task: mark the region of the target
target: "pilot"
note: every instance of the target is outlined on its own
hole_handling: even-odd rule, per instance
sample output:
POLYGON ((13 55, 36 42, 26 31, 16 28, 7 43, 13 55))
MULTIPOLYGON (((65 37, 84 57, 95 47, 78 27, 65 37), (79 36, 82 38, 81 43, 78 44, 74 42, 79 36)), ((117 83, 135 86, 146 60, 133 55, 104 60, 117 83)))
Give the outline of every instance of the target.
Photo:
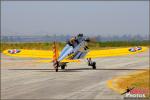
POLYGON ((74 48, 74 46, 75 38, 71 38, 68 42, 67 40, 67 44, 68 44, 74 48))
POLYGON ((73 48, 79 44, 79 42, 77 38, 75 37, 74 37, 72 38, 68 41, 68 44, 71 46, 73 46, 73 48))
POLYGON ((73 44, 75 42, 75 38, 74 37, 70 39, 70 43, 73 44))
POLYGON ((79 42, 78 40, 77 37, 75 37, 75 41, 77 44, 78 46, 79 42))

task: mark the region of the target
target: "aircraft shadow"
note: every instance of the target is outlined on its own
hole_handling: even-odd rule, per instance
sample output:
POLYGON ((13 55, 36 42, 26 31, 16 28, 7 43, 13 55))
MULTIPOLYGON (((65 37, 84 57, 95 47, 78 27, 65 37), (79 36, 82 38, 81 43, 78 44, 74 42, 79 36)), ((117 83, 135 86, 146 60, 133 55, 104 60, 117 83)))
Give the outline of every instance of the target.
MULTIPOLYGON (((109 71, 114 70, 118 71, 123 70, 147 70, 145 69, 134 69, 136 68, 129 69, 125 68, 127 69, 123 68, 99 68, 95 69, 89 68, 76 68, 72 69, 68 69, 62 70, 60 68, 58 72, 80 72, 84 70, 108 70, 109 71)), ((20 70, 33 71, 47 72, 53 72, 56 70, 52 69, 7 69, 10 70, 20 70)))
POLYGON ((66 69, 69 70, 147 70, 145 69, 132 69, 134 68, 130 69, 119 68, 115 69, 117 68, 99 68, 95 69, 89 68, 80 68, 76 69, 66 69))
MULTIPOLYGON (((18 70, 22 71, 20 70, 25 71, 33 71, 46 72, 55 72, 55 70, 53 69, 7 69, 10 70, 18 70)), ((78 70, 67 70, 69 69, 62 70, 60 68, 58 72, 82 72, 78 70)))

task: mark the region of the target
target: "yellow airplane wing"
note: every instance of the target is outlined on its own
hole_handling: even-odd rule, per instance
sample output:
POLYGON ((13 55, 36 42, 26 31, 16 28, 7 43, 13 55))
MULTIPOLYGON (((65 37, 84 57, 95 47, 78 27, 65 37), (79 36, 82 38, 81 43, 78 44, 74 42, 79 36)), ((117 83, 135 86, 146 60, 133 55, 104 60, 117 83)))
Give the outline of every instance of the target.
POLYGON ((2 53, 9 56, 21 57, 25 57, 36 58, 52 58, 53 56, 53 52, 49 50, 31 50, 21 49, 20 48, 21 52, 14 54, 12 54, 8 53, 8 50, 4 50, 2 53))
MULTIPOLYGON (((2 53, 8 56, 21 57, 37 58, 53 58, 53 51, 43 50, 31 50, 21 49, 20 48, 21 52, 14 54, 12 54, 8 53, 9 48, 8 50, 4 50, 2 53)), ((80 62, 80 60, 73 60, 65 59, 60 62, 80 62)), ((44 63, 52 62, 52 59, 48 59, 50 60, 38 60, 38 62, 44 62, 42 63, 46 62, 44 63)))
MULTIPOLYGON (((86 58, 93 58, 104 57, 113 56, 117 56, 128 55, 137 53, 142 52, 146 50, 148 50, 148 48, 146 47, 142 47, 142 50, 141 50, 134 52, 130 52, 128 49, 131 47, 127 47, 125 48, 119 48, 113 49, 97 50, 92 50, 89 52, 88 53, 85 57, 86 58)), ((2 53, 9 56, 23 57, 38 58, 53 58, 53 51, 51 50, 31 50, 21 49, 20 48, 21 52, 14 54, 12 54, 8 53, 8 50, 4 50, 2 53)), ((58 53, 60 53, 59 51, 58 53)))
POLYGON ((142 52, 148 49, 147 47, 142 47, 142 50, 141 50, 134 52, 130 52, 128 49, 130 48, 128 47, 124 48, 118 48, 112 49, 98 50, 92 50, 89 52, 88 53, 85 57, 86 58, 95 58, 102 57, 115 56, 120 56, 133 54, 137 53, 142 52))

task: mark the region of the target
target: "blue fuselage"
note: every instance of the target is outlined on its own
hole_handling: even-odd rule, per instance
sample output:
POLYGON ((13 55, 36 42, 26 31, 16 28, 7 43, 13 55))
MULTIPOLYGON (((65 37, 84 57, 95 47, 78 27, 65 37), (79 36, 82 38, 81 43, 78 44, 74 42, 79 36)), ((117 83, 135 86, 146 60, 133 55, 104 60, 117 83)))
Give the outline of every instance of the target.
POLYGON ((75 42, 75 43, 71 45, 67 44, 66 45, 63 49, 58 59, 58 61, 60 61, 71 55, 73 55, 67 59, 79 59, 84 57, 87 53, 88 52, 86 48, 84 47, 87 47, 87 41, 85 41, 85 37, 80 37, 78 38, 77 39, 78 43, 75 42))

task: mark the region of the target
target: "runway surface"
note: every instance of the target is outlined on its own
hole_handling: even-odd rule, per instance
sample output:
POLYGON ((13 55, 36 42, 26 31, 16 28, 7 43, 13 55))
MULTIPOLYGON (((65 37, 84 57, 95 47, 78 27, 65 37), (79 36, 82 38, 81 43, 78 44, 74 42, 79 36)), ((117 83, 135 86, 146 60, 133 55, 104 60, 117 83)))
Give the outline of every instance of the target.
POLYGON ((148 68, 149 66, 149 51, 133 55, 124 56, 112 57, 108 57, 93 59, 93 60, 97 62, 97 68, 98 69, 94 70, 89 66, 87 65, 86 60, 81 60, 84 62, 80 63, 72 63, 68 64, 66 70, 59 70, 59 72, 54 71, 51 63, 41 63, 37 62, 37 59, 25 58, 9 57, 2 54, 1 57, 1 98, 4 99, 123 99, 124 96, 110 89, 107 85, 107 80, 111 79, 114 77, 121 75, 125 75, 132 72, 148 68))

